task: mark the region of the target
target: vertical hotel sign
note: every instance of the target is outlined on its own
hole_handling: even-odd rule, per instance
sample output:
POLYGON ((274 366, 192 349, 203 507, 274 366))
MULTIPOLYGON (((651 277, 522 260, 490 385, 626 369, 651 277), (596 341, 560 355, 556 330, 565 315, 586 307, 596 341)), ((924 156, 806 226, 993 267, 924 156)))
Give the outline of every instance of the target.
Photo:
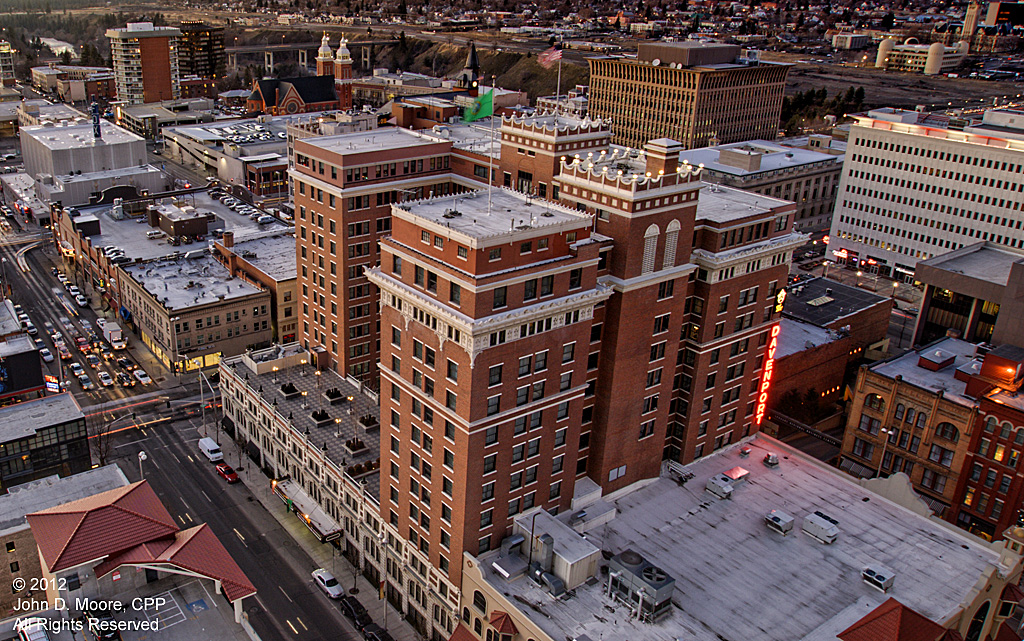
MULTIPOLYGON (((771 327, 765 358, 764 369, 758 395, 755 416, 755 424, 760 427, 766 410, 766 404, 773 374, 773 368, 778 342, 778 337, 781 325, 777 324, 771 327)), ((776 296, 775 313, 781 313, 786 296, 786 290, 780 290, 776 296)))

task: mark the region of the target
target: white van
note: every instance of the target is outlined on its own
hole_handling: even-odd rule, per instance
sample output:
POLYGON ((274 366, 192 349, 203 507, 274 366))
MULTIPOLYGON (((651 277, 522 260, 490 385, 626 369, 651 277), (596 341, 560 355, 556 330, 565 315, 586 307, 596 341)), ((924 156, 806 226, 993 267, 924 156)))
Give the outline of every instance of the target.
POLYGON ((211 462, 219 462, 223 460, 223 454, 218 444, 212 438, 206 437, 199 440, 198 444, 199 448, 207 459, 211 462))

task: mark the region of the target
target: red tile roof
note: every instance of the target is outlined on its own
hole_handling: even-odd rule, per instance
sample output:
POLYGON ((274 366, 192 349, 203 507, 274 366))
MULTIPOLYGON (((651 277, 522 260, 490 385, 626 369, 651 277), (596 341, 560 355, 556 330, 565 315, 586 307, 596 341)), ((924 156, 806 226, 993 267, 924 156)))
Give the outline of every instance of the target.
POLYGON ((1004 621, 998 629, 995 636, 990 638, 994 641, 1020 641, 1021 635, 1015 632, 1014 626, 1012 625, 1010 621, 1004 621))
POLYGON ((137 483, 27 515, 28 520, 45 563, 51 573, 93 561, 102 560, 93 570, 100 578, 125 564, 162 564, 220 581, 230 602, 255 593, 255 589, 213 532, 204 524, 182 531, 178 529, 169 513, 146 481, 137 483))
POLYGON ((936 641, 947 631, 943 627, 902 604, 894 598, 891 598, 837 636, 844 641, 936 641))
POLYGON ((174 538, 148 542, 110 557, 95 568, 96 576, 102 577, 125 564, 168 564, 221 582, 229 601, 255 594, 256 590, 217 538, 205 523, 187 530, 177 532, 174 538))
POLYGON ((449 641, 478 641, 478 640, 469 629, 460 623, 456 628, 449 641))
POLYGON ((1008 583, 1002 592, 1001 596, 1001 600, 1006 601, 1011 601, 1017 603, 1024 601, 1024 591, 1017 585, 1012 583, 1008 583))
POLYGON ((156 538, 172 535, 178 530, 173 519, 147 482, 143 481, 26 515, 44 560, 50 572, 56 572, 98 559, 156 538))
POLYGON ((512 617, 504 611, 496 610, 490 614, 490 625, 500 634, 505 634, 516 635, 518 631, 512 620, 512 617))

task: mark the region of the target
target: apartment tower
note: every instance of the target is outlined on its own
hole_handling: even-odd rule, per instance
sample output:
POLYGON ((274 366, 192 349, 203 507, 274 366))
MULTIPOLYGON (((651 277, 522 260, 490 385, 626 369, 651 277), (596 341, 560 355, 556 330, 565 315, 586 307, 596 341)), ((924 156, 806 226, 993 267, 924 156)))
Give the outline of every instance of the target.
POLYGON ((686 149, 757 139, 773 140, 778 134, 783 96, 789 65, 762 61, 749 49, 742 57, 739 45, 684 43, 640 43, 636 59, 617 57, 597 57, 589 59, 590 77, 589 115, 612 121, 613 143, 640 149, 648 140, 666 137, 679 141, 686 149))
POLYGON ((110 40, 113 65, 118 99, 131 104, 139 104, 180 98, 179 73, 179 42, 182 31, 173 27, 157 27, 148 22, 127 23, 125 28, 108 29, 105 34, 110 40))
POLYGON ((208 25, 201 21, 184 21, 180 25, 181 36, 179 42, 179 72, 181 76, 195 76, 202 78, 214 79, 221 77, 224 73, 226 55, 224 37, 225 27, 208 25))

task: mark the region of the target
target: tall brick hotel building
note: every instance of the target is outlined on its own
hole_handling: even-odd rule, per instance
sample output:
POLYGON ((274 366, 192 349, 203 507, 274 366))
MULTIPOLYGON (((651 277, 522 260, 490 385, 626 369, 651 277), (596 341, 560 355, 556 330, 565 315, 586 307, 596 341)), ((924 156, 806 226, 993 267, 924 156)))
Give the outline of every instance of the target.
POLYGON ((301 310, 300 339, 330 368, 379 388, 381 403, 381 516, 458 590, 463 550, 475 554, 501 545, 515 515, 537 505, 553 511, 570 509, 577 483, 609 492, 657 474, 664 459, 687 463, 754 431, 763 376, 792 252, 804 237, 792 231, 794 203, 700 182, 700 169, 678 163, 682 145, 670 139, 649 140, 642 151, 611 147, 607 123, 550 115, 501 121, 500 151, 493 145, 495 186, 487 193, 487 155, 459 145, 458 126, 447 136, 397 130, 296 141, 295 195, 301 310))

